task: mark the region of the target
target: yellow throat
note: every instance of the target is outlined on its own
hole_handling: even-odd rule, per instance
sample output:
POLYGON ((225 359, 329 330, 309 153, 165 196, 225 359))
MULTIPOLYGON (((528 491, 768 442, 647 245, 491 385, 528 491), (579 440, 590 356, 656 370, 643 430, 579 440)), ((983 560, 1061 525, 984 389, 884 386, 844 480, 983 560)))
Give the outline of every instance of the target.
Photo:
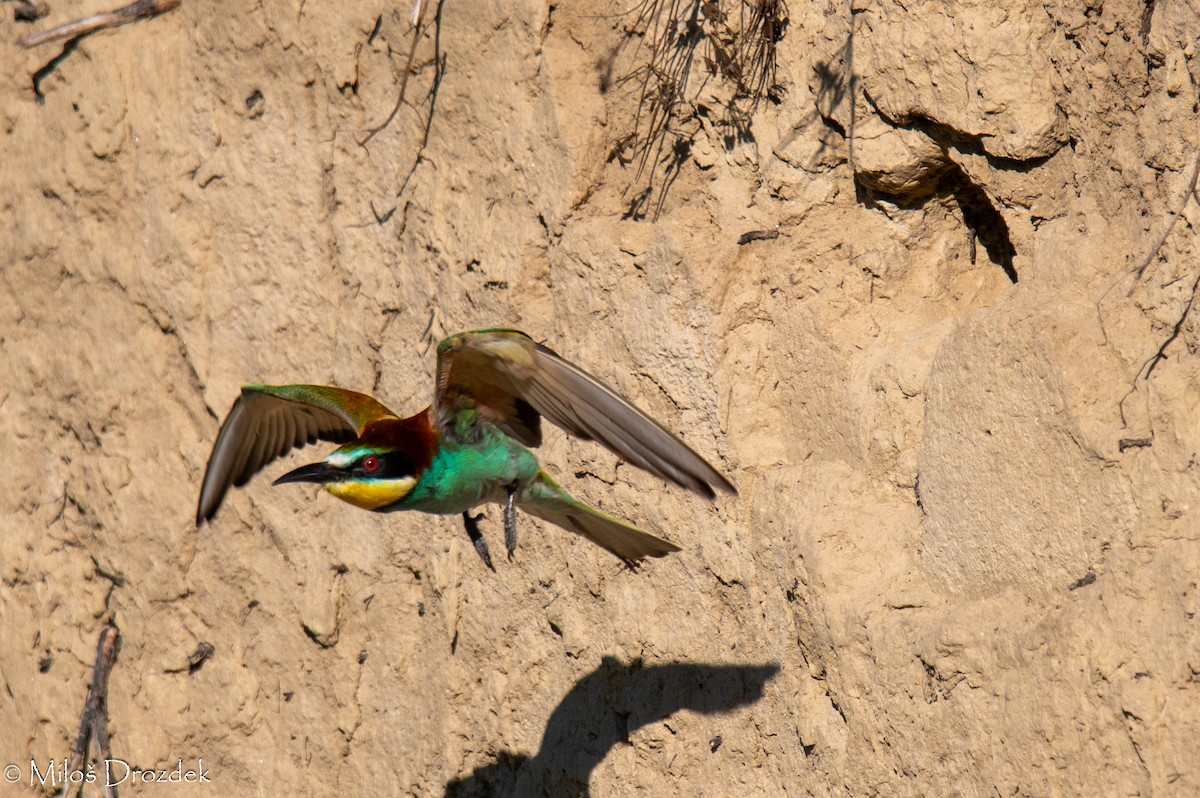
POLYGON ((327 491, 342 500, 364 509, 375 510, 382 508, 401 500, 410 492, 417 480, 411 476, 397 479, 338 482, 328 483, 323 486, 327 491))

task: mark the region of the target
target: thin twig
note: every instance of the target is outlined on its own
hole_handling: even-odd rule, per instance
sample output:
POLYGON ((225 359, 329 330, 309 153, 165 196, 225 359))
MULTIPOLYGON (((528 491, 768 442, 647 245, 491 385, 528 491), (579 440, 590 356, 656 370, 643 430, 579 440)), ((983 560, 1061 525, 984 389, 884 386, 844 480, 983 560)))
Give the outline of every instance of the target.
MULTIPOLYGON (((1195 196, 1200 203, 1200 195, 1197 195, 1197 184, 1200 179, 1200 152, 1198 152, 1186 189, 1177 207, 1171 214, 1170 221, 1134 272, 1134 278, 1125 296, 1130 296, 1151 263, 1160 251, 1173 230, 1190 200, 1195 196)), ((1096 314, 1103 340, 1102 345, 1107 346, 1109 342, 1107 329, 1105 329, 1102 306, 1108 296, 1130 273, 1126 272, 1111 283, 1095 303, 1096 314)), ((1146 364, 1137 372, 1140 376, 1146 364)), ((1136 385, 1137 374, 1134 376, 1134 384, 1136 385)), ((1150 358, 1156 363, 1156 359, 1150 358)))
MULTIPOLYGON (((106 764, 112 757, 107 728, 108 719, 107 698, 108 679, 115 662, 119 647, 120 637, 117 627, 112 622, 101 631, 98 644, 92 679, 83 711, 78 738, 73 747, 68 774, 82 770, 87 763, 90 744, 94 737, 98 751, 106 764)), ((104 793, 107 798, 117 798, 116 786, 108 783, 110 779, 104 778, 104 793)), ((68 779, 63 788, 62 798, 66 798, 73 783, 68 779)))
POLYGON ((727 142, 749 139, 752 118, 764 98, 777 99, 779 90, 775 83, 777 47, 787 25, 788 14, 785 0, 642 0, 625 13, 631 17, 623 42, 636 38, 639 44, 629 57, 637 60, 643 46, 648 50, 643 63, 617 80, 617 84, 636 84, 638 95, 632 133, 612 151, 622 164, 637 162, 636 172, 624 195, 631 198, 624 218, 659 217, 672 184, 691 155, 690 149, 703 126, 702 115, 722 130, 727 142), (730 99, 717 101, 718 113, 692 107, 710 80, 719 80, 732 86, 730 99), (703 75, 695 75, 698 62, 704 66, 703 75))
POLYGON ((1174 326, 1171 335, 1166 339, 1144 367, 1145 373, 1143 380, 1148 380, 1151 374, 1159 362, 1166 359, 1166 350, 1175 340, 1179 335, 1194 305, 1198 289, 1200 289, 1200 271, 1198 271, 1196 280, 1194 281, 1190 296, 1180 316, 1174 326))
POLYGON ((1169 223, 1150 250, 1135 272, 1134 280, 1127 292, 1127 296, 1131 295, 1134 289, 1146 270, 1163 246, 1181 217, 1189 201, 1196 193, 1198 179, 1200 179, 1200 153, 1198 153, 1186 189, 1178 206, 1171 216, 1169 223))
POLYGON ((143 18, 159 15, 180 6, 181 0, 138 0, 129 5, 64 24, 47 31, 30 35, 20 40, 20 44, 27 49, 48 43, 71 39, 76 39, 99 30, 127 24, 143 18))
MULTIPOLYGON (((397 198, 403 196, 417 169, 424 159, 424 153, 429 143, 440 87, 445 71, 445 55, 441 50, 442 17, 445 0, 439 0, 434 20, 434 76, 428 99, 429 107, 422 139, 417 151, 413 164, 396 194, 397 198)), ((402 216, 405 220, 401 227, 406 227, 406 211, 402 216)))
MULTIPOLYGON (((384 122, 377 127, 369 130, 368 135, 358 144, 363 147, 372 140, 377 134, 390 125, 398 113, 403 104, 408 80, 414 63, 415 55, 420 39, 423 33, 423 23, 428 6, 426 2, 417 2, 412 20, 414 27, 412 39, 406 63, 401 80, 398 96, 394 107, 384 122)), ((441 8, 439 3, 439 18, 441 8)))
MULTIPOLYGON (((1185 306, 1174 324, 1170 335, 1163 341, 1154 354, 1145 361, 1134 376, 1130 389, 1120 401, 1118 405, 1123 425, 1126 424, 1124 409, 1124 402, 1137 391, 1137 378, 1142 375, 1143 381, 1148 381, 1158 364, 1167 358, 1166 350, 1179 337, 1195 304, 1197 294, 1200 290, 1200 271, 1198 271, 1185 306)), ((1170 221, 1134 274, 1134 280, 1127 293, 1128 297, 1171 233, 1190 200, 1194 198, 1200 203, 1200 194, 1197 194, 1197 184, 1200 177, 1200 154, 1198 154, 1184 195, 1177 208, 1171 215, 1170 221)), ((1105 345, 1108 341, 1107 332, 1104 327, 1101 306, 1104 299, 1118 284, 1119 280, 1109 287, 1096 303, 1096 308, 1105 345)))

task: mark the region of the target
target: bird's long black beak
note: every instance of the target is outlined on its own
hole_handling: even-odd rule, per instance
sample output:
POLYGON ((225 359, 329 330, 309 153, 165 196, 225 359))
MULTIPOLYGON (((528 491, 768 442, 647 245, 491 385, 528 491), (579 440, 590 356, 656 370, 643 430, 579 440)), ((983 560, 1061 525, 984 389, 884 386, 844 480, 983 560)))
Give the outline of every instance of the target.
POLYGON ((273 485, 277 485, 296 482, 327 483, 339 481, 344 478, 344 471, 323 462, 320 462, 300 467, 285 474, 274 481, 273 485))

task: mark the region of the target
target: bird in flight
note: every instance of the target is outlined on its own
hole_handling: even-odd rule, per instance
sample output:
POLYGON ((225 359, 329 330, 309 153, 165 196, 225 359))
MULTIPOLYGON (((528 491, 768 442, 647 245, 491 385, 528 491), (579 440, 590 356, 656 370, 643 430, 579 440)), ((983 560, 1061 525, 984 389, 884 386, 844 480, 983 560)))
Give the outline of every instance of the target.
POLYGON ((594 377, 518 330, 487 329, 451 335, 439 344, 433 405, 410 417, 401 418, 369 395, 333 387, 311 385, 245 386, 222 425, 208 463, 198 502, 197 526, 214 518, 230 486, 241 487, 268 463, 298 447, 321 440, 342 444, 322 461, 296 468, 273 483, 311 482, 357 507, 378 512, 409 510, 448 515, 461 513, 469 538, 486 565, 494 570, 486 543, 470 510, 485 503, 503 504, 506 547, 510 561, 516 548, 516 509, 521 510, 593 541, 629 564, 680 550, 674 545, 575 500, 542 469, 530 448, 542 444, 542 416, 575 437, 600 443, 630 463, 711 500, 718 490, 737 493, 730 481, 664 427, 594 377))

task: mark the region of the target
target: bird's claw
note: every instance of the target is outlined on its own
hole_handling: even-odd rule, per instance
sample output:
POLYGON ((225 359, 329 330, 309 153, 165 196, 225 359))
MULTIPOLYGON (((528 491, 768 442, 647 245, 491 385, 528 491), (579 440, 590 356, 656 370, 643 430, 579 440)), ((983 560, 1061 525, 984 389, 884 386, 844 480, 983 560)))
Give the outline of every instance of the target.
POLYGON ((472 517, 469 511, 463 511, 463 518, 465 529, 476 551, 484 563, 490 570, 495 571, 490 555, 487 543, 478 526, 478 521, 485 517, 482 513, 472 517))
POLYGON ((513 560, 517 542, 517 532, 515 498, 518 486, 514 483, 507 488, 507 499, 504 512, 505 541, 509 562, 513 560))

